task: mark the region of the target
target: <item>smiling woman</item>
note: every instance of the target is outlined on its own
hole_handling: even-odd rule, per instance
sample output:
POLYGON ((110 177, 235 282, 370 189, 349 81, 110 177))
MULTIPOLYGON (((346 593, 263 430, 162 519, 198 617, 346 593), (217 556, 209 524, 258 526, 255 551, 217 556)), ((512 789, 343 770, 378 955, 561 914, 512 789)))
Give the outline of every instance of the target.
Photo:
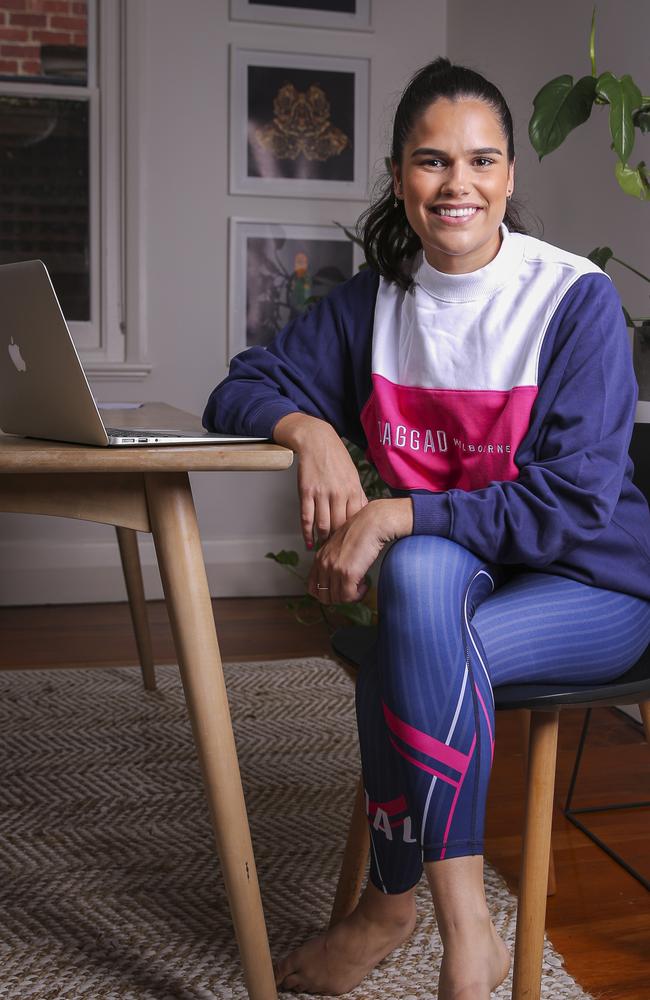
POLYGON ((634 420, 636 390, 621 303, 608 277, 593 262, 525 234, 512 203, 515 158, 511 115, 501 93, 479 74, 440 58, 418 71, 409 83, 396 110, 389 177, 363 222, 367 266, 277 333, 266 349, 252 348, 232 359, 229 376, 212 393, 203 420, 209 429, 270 437, 298 453, 302 531, 308 549, 320 538, 309 581, 310 594, 326 605, 362 599, 366 573, 384 546, 393 543, 381 565, 378 588, 378 641, 361 666, 357 687, 357 718, 371 845, 370 879, 356 910, 331 930, 288 954, 276 967, 281 988, 327 994, 347 992, 411 933, 415 922, 414 885, 426 874, 444 946, 438 1000, 486 1000, 508 972, 509 954, 488 917, 482 879, 483 823, 494 744, 493 685, 507 682, 577 682, 614 679, 632 665, 650 639, 650 512, 633 482, 628 447, 634 420), (368 502, 340 435, 363 447, 393 495, 368 502))
POLYGON ((482 266, 495 256, 500 246, 499 224, 503 221, 510 232, 526 232, 513 201, 515 155, 513 124, 510 110, 499 90, 478 74, 458 66, 441 73, 442 59, 420 69, 412 79, 399 104, 394 121, 391 154, 392 173, 364 217, 364 248, 368 259, 376 263, 379 270, 406 289, 412 280, 409 262, 422 247, 427 261, 446 273, 464 273, 482 266), (452 231, 460 237, 452 243, 447 238, 452 231))

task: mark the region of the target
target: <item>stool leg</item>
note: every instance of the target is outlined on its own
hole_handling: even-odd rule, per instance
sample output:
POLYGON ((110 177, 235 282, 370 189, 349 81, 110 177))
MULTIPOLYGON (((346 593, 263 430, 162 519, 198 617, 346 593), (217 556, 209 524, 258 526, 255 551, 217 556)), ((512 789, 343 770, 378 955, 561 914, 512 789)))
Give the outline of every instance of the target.
POLYGON ((151 637, 148 619, 136 530, 117 526, 116 531, 134 631, 139 655, 144 686, 146 690, 156 690, 156 684, 151 637))
MULTIPOLYGON (((531 714, 530 710, 523 709, 518 712, 520 716, 523 745, 523 753, 524 775, 527 776, 528 762, 528 751, 530 735, 530 722, 531 714)), ((555 894, 557 890, 553 848, 551 839, 549 858, 549 865, 547 895, 550 896, 555 894)))
POLYGON ((548 875, 557 748, 559 712, 534 711, 531 716, 526 812, 519 893, 513 978, 512 1000, 539 1000, 541 991, 541 975, 548 875))
POLYGON ((329 923, 331 928, 352 912, 357 905, 366 868, 369 850, 369 836, 363 782, 361 778, 357 787, 342 864, 329 923))
POLYGON ((645 731, 646 740, 650 745, 650 699, 640 703, 639 707, 645 731))

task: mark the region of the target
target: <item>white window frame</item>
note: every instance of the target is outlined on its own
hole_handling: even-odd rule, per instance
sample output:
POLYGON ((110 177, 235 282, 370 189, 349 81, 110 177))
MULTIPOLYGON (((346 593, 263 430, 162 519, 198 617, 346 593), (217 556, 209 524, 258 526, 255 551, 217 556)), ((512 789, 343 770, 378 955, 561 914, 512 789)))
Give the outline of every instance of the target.
MULTIPOLYGON (((127 162, 128 137, 137 135, 137 124, 126 119, 126 89, 135 78, 138 56, 140 5, 120 0, 87 0, 88 22, 87 86, 80 87, 34 82, 0 83, 0 94, 33 97, 85 100, 89 102, 89 184, 90 318, 88 322, 72 321, 69 325, 86 372, 93 380, 140 379, 149 373, 151 366, 143 363, 144 349, 140 309, 128 316, 125 298, 128 241, 138 227, 126 221, 126 188, 135 173, 134 156, 127 162), (135 321, 127 339, 127 321, 130 317, 135 321)), ((137 266, 129 286, 137 298, 138 272, 137 266)))

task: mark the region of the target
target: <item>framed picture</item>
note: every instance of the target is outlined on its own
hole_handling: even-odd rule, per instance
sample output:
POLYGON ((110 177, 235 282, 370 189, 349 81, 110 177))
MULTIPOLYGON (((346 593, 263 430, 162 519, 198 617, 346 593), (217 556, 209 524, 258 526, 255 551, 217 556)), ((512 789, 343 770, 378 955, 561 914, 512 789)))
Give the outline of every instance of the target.
POLYGON ((270 23, 327 28, 339 28, 357 30, 370 30, 370 0, 284 0, 280 3, 275 0, 231 0, 231 19, 270 23))
POLYGON ((229 358, 250 346, 266 346, 274 335, 288 322, 310 307, 315 297, 322 297, 343 281, 353 276, 363 261, 363 251, 336 225, 306 225, 259 222, 234 218, 230 222, 229 358))
POLYGON ((257 51, 233 48, 231 57, 230 193, 365 200, 368 186, 368 94, 369 62, 365 59, 257 51))

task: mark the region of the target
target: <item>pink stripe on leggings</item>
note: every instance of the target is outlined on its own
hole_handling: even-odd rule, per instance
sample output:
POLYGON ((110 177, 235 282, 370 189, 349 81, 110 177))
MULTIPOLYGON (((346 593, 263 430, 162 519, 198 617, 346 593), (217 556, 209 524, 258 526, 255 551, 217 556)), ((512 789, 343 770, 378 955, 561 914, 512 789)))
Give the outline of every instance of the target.
POLYGON ((384 716, 389 729, 398 737, 413 748, 439 761, 464 775, 469 763, 469 756, 454 749, 448 745, 413 727, 399 718, 382 702, 384 716))
MULTIPOLYGON (((440 860, 444 859, 446 851, 446 846, 454 813, 464 780, 466 774, 463 774, 457 786, 451 806, 443 838, 443 848, 440 856, 440 860)), ((468 756, 468 766, 474 751, 476 744, 476 736, 474 736, 468 756)))
POLYGON ((459 785, 458 781, 449 777, 449 776, 430 767, 408 754, 405 750, 396 743, 392 736, 389 735, 390 742, 396 751, 408 761, 424 771, 439 778, 455 787, 459 785))
POLYGON ((369 815, 374 815, 379 808, 389 816, 394 815, 407 810, 407 801, 403 794, 392 800, 385 802, 375 802, 369 799, 368 806, 369 815))

